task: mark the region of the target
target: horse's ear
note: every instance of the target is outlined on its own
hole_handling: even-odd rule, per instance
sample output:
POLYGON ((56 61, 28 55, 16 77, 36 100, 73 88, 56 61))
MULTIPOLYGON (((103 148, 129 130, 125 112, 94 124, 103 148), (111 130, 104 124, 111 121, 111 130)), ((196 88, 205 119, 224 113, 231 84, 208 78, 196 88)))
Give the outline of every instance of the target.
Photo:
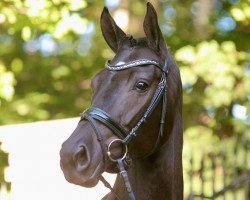
POLYGON ((120 45, 122 40, 126 37, 126 35, 117 25, 114 20, 111 16, 107 8, 105 6, 102 13, 100 21, 102 33, 107 43, 111 49, 115 52, 116 52, 120 45))
POLYGON ((167 49, 164 39, 158 24, 157 14, 153 6, 149 1, 147 4, 147 10, 144 21, 143 25, 145 34, 146 34, 149 44, 149 46, 153 48, 154 50, 158 52, 162 52, 166 53, 167 49))

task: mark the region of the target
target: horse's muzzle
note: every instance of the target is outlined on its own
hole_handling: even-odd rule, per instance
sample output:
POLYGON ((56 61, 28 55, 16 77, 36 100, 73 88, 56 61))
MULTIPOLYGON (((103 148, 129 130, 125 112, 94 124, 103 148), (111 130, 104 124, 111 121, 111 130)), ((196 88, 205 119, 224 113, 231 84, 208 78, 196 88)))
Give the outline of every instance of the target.
POLYGON ((88 126, 83 123, 81 125, 79 122, 78 126, 71 136, 63 143, 60 152, 60 165, 65 177, 68 182, 86 187, 92 187, 97 184, 100 177, 104 170, 104 165, 102 157, 102 152, 99 144, 94 137, 96 136, 91 133, 88 126))

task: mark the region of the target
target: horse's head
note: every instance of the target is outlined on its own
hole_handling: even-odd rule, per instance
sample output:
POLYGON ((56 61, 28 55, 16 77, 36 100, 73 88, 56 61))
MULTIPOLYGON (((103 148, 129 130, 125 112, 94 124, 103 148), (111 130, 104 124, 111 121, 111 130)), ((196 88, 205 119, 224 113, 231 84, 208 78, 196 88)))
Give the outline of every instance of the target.
MULTIPOLYGON (((91 107, 98 108, 106 112, 122 126, 127 133, 134 127, 143 115, 148 107, 153 97, 161 79, 162 70, 153 64, 148 63, 142 67, 133 67, 123 70, 118 71, 105 69, 98 73, 92 80, 91 86, 93 93, 93 97, 91 107)), ((83 117, 70 137, 64 142, 60 153, 61 157, 61 167, 64 173, 65 177, 69 182, 87 187, 92 187, 96 185, 101 175, 105 170, 109 172, 116 172, 117 170, 115 163, 109 160, 103 159, 105 156, 103 151, 117 136, 111 128, 97 120, 90 120, 83 117), (96 132, 99 132, 103 138, 103 142, 104 148, 98 140, 96 132), (96 126, 98 130, 94 130, 96 126)), ((160 65, 164 65, 167 57, 170 57, 157 21, 157 15, 152 5, 148 2, 147 7, 147 12, 144 21, 144 30, 146 37, 135 39, 131 36, 126 35, 116 24, 105 7, 101 16, 101 26, 104 38, 110 47, 115 53, 115 57, 108 63, 114 67, 118 66, 138 60, 152 60, 157 61, 160 65)), ((137 137, 136 137, 128 144, 130 156, 133 158, 143 157, 149 154, 154 147, 158 137, 159 127, 161 116, 162 102, 160 102, 147 121, 140 129, 137 137)), ((111 151, 113 157, 120 157, 123 153, 123 146, 120 142, 112 144, 111 151)), ((168 94, 168 105, 172 103, 171 96, 171 90, 168 94)), ((163 145, 166 138, 167 133, 157 147, 158 148, 163 145)))

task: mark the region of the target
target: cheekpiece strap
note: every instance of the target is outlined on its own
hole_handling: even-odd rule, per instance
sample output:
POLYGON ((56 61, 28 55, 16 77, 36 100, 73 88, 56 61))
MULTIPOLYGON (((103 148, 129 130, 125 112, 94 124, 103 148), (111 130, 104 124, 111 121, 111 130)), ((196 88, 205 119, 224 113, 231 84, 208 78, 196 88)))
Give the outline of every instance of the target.
POLYGON ((119 169, 120 173, 120 175, 122 178, 124 182, 124 184, 129 196, 129 200, 136 200, 135 196, 132 190, 131 185, 129 181, 128 174, 124 167, 124 165, 123 160, 119 159, 117 161, 117 165, 119 169))
POLYGON ((155 108, 158 104, 161 98, 165 91, 166 85, 166 75, 167 74, 163 73, 161 79, 160 83, 159 83, 157 88, 151 101, 146 111, 142 117, 135 126, 129 133, 124 140, 124 143, 127 144, 128 144, 133 137, 135 137, 137 132, 140 128, 147 120, 148 118, 151 114, 155 108))

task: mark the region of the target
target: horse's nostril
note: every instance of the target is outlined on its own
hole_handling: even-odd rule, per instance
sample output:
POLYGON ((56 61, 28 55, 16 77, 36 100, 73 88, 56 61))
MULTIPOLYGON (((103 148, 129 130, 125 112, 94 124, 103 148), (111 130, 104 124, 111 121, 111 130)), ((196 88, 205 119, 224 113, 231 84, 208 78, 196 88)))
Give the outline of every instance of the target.
POLYGON ((79 148, 74 155, 74 160, 76 167, 77 171, 81 172, 82 171, 84 170, 89 166, 90 162, 90 161, 87 148, 86 148, 83 146, 79 147, 79 148))
POLYGON ((86 154, 85 148, 84 148, 79 152, 78 157, 78 162, 82 163, 85 162, 86 154))

